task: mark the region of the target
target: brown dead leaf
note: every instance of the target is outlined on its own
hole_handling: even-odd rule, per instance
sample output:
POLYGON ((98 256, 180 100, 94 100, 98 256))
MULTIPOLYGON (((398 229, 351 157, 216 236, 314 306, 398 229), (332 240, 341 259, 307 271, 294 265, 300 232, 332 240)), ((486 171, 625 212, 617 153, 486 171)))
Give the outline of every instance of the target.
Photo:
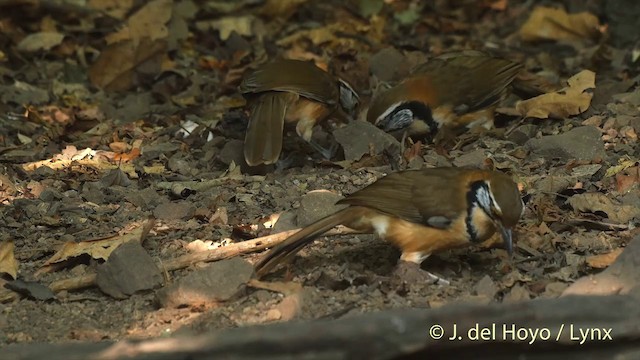
POLYGON ((36 272, 36 275, 42 273, 49 272, 53 269, 53 265, 58 265, 69 259, 83 255, 88 255, 95 259, 99 259, 106 260, 115 249, 120 245, 129 241, 135 241, 142 242, 153 224, 152 220, 124 234, 120 234, 107 238, 93 241, 91 240, 77 242, 71 241, 64 243, 60 249, 49 259, 45 262, 42 268, 36 272))
POLYGON ((595 41, 601 34, 601 26, 596 16, 588 12, 584 12, 573 14, 569 14, 564 10, 559 8, 545 7, 539 6, 534 9, 529 18, 522 26, 519 32, 523 41, 554 40, 578 41, 588 39, 595 41))
POLYGON ((11 241, 7 241, 0 243, 0 274, 8 274, 14 281, 17 277, 18 267, 18 263, 14 256, 14 243, 11 241))
POLYGON ((115 161, 130 162, 135 159, 139 157, 141 155, 141 151, 140 148, 133 148, 130 152, 126 153, 119 154, 115 154, 114 159, 115 161))
POLYGON ((52 49, 52 48, 61 44, 65 36, 65 35, 60 33, 54 32, 41 32, 28 35, 17 45, 18 50, 24 52, 28 52, 47 51, 52 49))
MULTIPOLYGON (((151 58, 163 56, 168 43, 161 40, 153 41, 145 37, 136 47, 131 41, 123 41, 108 46, 101 52, 99 57, 89 70, 89 79, 94 86, 111 91, 120 91, 127 90, 136 83, 137 79, 135 68, 142 63, 148 63, 151 58)), ((160 61, 157 69, 160 73, 160 61)))
POLYGON ((126 15, 130 11, 134 4, 134 0, 111 0, 107 1, 103 0, 89 0, 87 4, 90 8, 101 11, 116 19, 123 20, 126 15))
POLYGON ((130 145, 128 143, 121 141, 114 141, 108 145, 111 150, 116 153, 124 153, 128 150, 130 149, 130 145))
POLYGON ((231 16, 225 17, 212 21, 208 22, 208 24, 211 28, 219 31, 220 40, 226 41, 234 30, 238 35, 245 36, 253 36, 254 32, 254 25, 256 18, 250 15, 246 15, 244 16, 231 16))
POLYGON ((277 41, 276 44, 282 47, 289 47, 293 46, 297 43, 308 41, 312 42, 315 46, 325 45, 329 47, 349 47, 354 48, 358 46, 355 39, 343 36, 337 36, 340 34, 359 34, 369 38, 377 38, 378 34, 374 34, 378 29, 375 23, 367 24, 355 18, 350 21, 345 21, 333 23, 326 26, 310 29, 306 29, 298 31, 277 41))
POLYGON ((105 39, 109 45, 120 42, 130 40, 134 48, 137 47, 141 40, 146 38, 152 41, 166 39, 168 35, 168 31, 166 25, 171 18, 172 14, 173 4, 172 0, 155 0, 148 3, 142 7, 128 19, 126 25, 117 32, 107 35, 105 39))
POLYGON ((600 269, 606 268, 613 263, 624 250, 623 248, 618 248, 608 253, 590 256, 586 258, 586 262, 590 267, 600 269))
POLYGON ((260 14, 269 18, 277 17, 281 21, 285 21, 295 13, 299 6, 308 0, 267 0, 260 10, 260 14))
POLYGON ((640 183, 640 167, 636 166, 637 167, 630 168, 625 170, 625 174, 619 173, 615 175, 615 179, 616 191, 621 193, 625 193, 629 191, 636 184, 640 183))
POLYGON ((551 118, 563 119, 573 115, 579 114, 587 110, 591 103, 595 86, 595 73, 588 70, 584 70, 568 79, 568 86, 558 91, 541 95, 527 100, 521 101, 516 104, 515 111, 522 116, 542 119, 551 118))
POLYGON ((585 193, 575 195, 568 199, 568 203, 572 206, 575 211, 582 212, 604 212, 610 220, 616 223, 621 224, 626 223, 635 217, 640 216, 640 207, 629 205, 621 205, 615 203, 604 194, 600 193, 585 193))
POLYGON ((482 5, 485 7, 498 11, 505 11, 508 6, 508 0, 485 0, 482 5))

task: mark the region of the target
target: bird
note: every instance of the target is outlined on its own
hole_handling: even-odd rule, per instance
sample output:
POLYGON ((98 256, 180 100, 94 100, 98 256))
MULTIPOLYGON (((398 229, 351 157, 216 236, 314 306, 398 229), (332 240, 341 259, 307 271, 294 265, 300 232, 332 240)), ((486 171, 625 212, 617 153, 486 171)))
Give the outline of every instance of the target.
POLYGON ((248 166, 267 165, 277 162, 282 151, 283 135, 285 123, 295 126, 297 134, 329 160, 334 151, 323 147, 312 140, 313 129, 315 125, 331 116, 343 122, 348 122, 359 101, 359 96, 347 82, 332 75, 316 66, 313 62, 293 59, 278 59, 258 67, 243 78, 239 90, 246 99, 250 110, 249 122, 244 141, 244 156, 248 166))
MULTIPOLYGON (((310 242, 335 226, 342 225, 364 233, 372 233, 398 247, 401 253, 399 266, 404 263, 419 267, 422 262, 433 253, 449 249, 482 243, 498 231, 508 252, 512 253, 512 231, 523 214, 524 206, 517 184, 506 174, 496 171, 466 168, 439 167, 395 172, 379 179, 370 185, 347 196, 336 203, 348 206, 305 227, 265 254, 254 266, 255 275, 259 278, 267 274, 278 264, 290 258, 310 242)), ((432 280, 439 277, 427 272, 432 280)))
POLYGON ((497 104, 506 96, 506 89, 523 67, 518 63, 474 50, 467 50, 442 54, 413 69, 409 76, 396 85, 381 93, 373 98, 367 114, 367 120, 386 131, 398 136, 405 135, 412 137, 430 137, 434 139, 440 130, 449 133, 478 126, 489 128, 493 125, 494 111, 497 104))

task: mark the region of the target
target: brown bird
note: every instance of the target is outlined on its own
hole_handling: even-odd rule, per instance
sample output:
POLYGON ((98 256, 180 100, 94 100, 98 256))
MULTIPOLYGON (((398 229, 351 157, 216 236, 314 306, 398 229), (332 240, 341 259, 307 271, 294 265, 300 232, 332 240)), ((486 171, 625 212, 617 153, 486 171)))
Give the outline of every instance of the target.
POLYGON ((356 192, 337 202, 349 206, 304 228, 268 252, 255 266, 255 271, 258 276, 264 275, 285 259, 293 255, 314 239, 334 227, 341 224, 358 231, 373 233, 399 247, 402 253, 401 260, 419 264, 432 253, 452 248, 480 243, 488 239, 498 230, 501 234, 507 250, 511 253, 512 245, 512 229, 517 223, 523 212, 523 204, 516 183, 508 176, 500 172, 460 168, 433 168, 418 170, 410 170, 393 173, 356 192))
POLYGON ((488 127, 493 125, 494 111, 497 104, 505 96, 507 87, 514 79, 522 66, 509 60, 491 56, 479 51, 468 50, 440 55, 417 67, 411 75, 395 86, 374 97, 366 117, 369 121, 388 132, 413 136, 435 136, 440 129, 455 131, 465 127, 470 128, 480 125, 488 127))
POLYGON ((265 64, 245 76, 240 86, 240 90, 247 100, 251 113, 244 143, 244 154, 247 164, 251 166, 276 163, 281 153, 285 123, 295 125, 296 133, 326 158, 330 158, 333 151, 323 147, 312 140, 312 132, 315 125, 331 116, 342 121, 349 120, 349 114, 344 113, 353 111, 358 104, 358 96, 348 84, 317 67, 312 62, 284 59, 265 64))

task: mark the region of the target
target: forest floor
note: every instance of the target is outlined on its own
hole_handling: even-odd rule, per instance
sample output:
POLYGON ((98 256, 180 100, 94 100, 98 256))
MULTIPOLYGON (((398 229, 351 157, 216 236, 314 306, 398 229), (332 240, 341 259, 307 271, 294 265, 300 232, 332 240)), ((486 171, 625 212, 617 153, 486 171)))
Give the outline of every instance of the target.
MULTIPOLYGON (((453 303, 500 303, 559 297, 576 279, 606 269, 637 232, 633 225, 640 219, 639 168, 640 97, 635 49, 613 47, 603 37, 604 29, 548 30, 553 36, 541 41, 524 26, 537 9, 522 1, 449 2, 371 1, 358 2, 270 1, 205 2, 155 0, 135 9, 122 4, 104 9, 98 0, 89 8, 43 2, 36 6, 0 1, 0 269, 0 344, 159 337, 290 320, 332 318, 401 307, 434 308, 453 303), (514 91, 498 111, 495 128, 486 132, 462 134, 449 148, 418 141, 395 154, 377 143, 369 146, 371 131, 351 140, 371 150, 357 155, 346 150, 356 145, 341 142, 346 151, 330 161, 321 159, 295 136, 287 136, 283 156, 290 156, 287 167, 248 169, 242 162, 242 141, 247 118, 237 86, 245 72, 275 55, 314 60, 348 81, 361 94, 361 119, 376 84, 398 82, 415 65, 444 52, 465 49, 486 50, 522 63, 535 93, 514 91), (194 255, 298 227, 333 210, 333 202, 396 170, 437 166, 487 167, 510 173, 521 187, 527 209, 515 231, 515 251, 512 259, 501 247, 459 249, 431 256, 421 267, 451 281, 449 285, 401 281, 392 275, 400 254, 396 248, 368 234, 321 237, 298 254, 293 264, 259 282, 240 286, 241 291, 211 290, 219 284, 204 281, 199 288, 206 293, 193 301, 185 293, 196 274, 212 281, 242 277, 246 262, 221 261, 213 274, 203 274, 209 266, 194 255), (536 103, 535 108, 549 108, 547 115, 520 114, 516 102, 546 93, 559 95, 553 101, 536 103), (150 275, 152 290, 130 293, 127 281, 139 272, 150 275), (108 256, 121 244, 133 240, 143 247, 120 252, 117 261, 108 256), (115 269, 109 275, 99 274, 107 257, 115 269), (596 75, 595 87, 582 77, 567 84, 569 77, 596 75)), ((263 251, 241 253, 241 258, 253 264, 263 251)), ((595 11, 585 6, 570 11, 595 11)))

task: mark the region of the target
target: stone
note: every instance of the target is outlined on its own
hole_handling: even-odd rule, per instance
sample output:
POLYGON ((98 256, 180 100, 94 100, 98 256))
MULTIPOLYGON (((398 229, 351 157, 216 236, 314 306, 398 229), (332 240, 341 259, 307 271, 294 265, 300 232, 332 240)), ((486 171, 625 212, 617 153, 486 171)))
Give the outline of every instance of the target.
POLYGON ((563 134, 547 136, 537 139, 531 139, 525 143, 525 148, 533 153, 541 156, 547 159, 558 159, 566 161, 573 159, 578 160, 588 160, 601 159, 605 157, 604 144, 601 138, 601 133, 597 128, 590 126, 581 126, 573 129, 563 134))

